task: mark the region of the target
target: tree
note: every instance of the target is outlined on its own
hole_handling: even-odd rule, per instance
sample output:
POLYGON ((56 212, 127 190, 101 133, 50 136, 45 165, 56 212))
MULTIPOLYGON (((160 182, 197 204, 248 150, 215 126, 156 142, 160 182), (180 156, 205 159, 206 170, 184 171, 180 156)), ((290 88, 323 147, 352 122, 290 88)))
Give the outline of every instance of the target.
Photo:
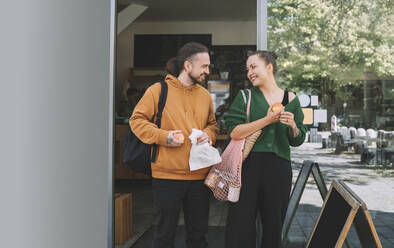
POLYGON ((272 0, 268 2, 269 28, 268 36, 269 44, 269 50, 275 51, 279 55, 278 62, 280 66, 279 83, 294 90, 303 91, 310 89, 315 92, 326 92, 333 98, 337 97, 339 91, 343 86, 352 85, 356 86, 360 84, 359 80, 364 73, 369 72, 379 76, 388 75, 394 75, 394 29, 393 1, 386 0, 272 0))

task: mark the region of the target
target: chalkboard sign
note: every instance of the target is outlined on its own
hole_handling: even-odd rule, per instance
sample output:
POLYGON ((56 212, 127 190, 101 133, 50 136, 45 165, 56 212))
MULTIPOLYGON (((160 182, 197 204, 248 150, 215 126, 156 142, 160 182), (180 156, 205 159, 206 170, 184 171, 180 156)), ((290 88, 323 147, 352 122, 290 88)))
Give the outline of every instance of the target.
POLYGON ((364 248, 369 248, 382 247, 377 233, 370 214, 367 207, 365 202, 359 197, 342 181, 338 181, 342 186, 348 192, 359 202, 361 206, 358 210, 353 223, 360 241, 360 242, 364 248))
POLYGON ((361 199, 342 182, 334 180, 324 202, 322 209, 313 229, 306 247, 308 248, 341 247, 344 243, 349 230, 353 222, 357 232, 361 243, 363 247, 382 247, 371 219, 365 204, 361 199))
POLYGON ((311 173, 314 178, 319 191, 322 198, 324 200, 327 194, 327 188, 320 170, 318 163, 308 160, 304 162, 297 178, 297 180, 291 194, 287 211, 282 230, 282 242, 285 243, 294 217, 307 182, 311 173))

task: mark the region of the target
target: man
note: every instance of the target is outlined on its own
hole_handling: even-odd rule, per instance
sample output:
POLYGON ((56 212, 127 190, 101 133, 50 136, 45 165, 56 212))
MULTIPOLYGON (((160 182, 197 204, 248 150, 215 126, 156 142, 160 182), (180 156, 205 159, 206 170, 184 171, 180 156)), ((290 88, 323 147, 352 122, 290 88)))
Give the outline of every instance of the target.
POLYGON ((154 202, 158 213, 157 221, 153 244, 154 248, 173 247, 175 234, 181 208, 183 206, 184 218, 187 232, 186 243, 187 248, 207 247, 205 236, 208 228, 209 194, 208 188, 204 184, 204 180, 210 168, 193 171, 189 170, 189 155, 191 147, 191 143, 188 137, 191 133, 193 128, 202 130, 203 134, 198 138, 197 143, 214 143, 218 131, 211 97, 208 91, 201 86, 205 81, 209 73, 210 58, 207 48, 201 44, 192 42, 185 45, 178 51, 177 57, 169 60, 166 67, 168 74, 165 78, 168 88, 167 101, 163 112, 160 129, 151 121, 157 112, 161 86, 159 82, 148 88, 148 89, 137 105, 130 119, 130 126, 137 137, 141 139, 144 143, 151 144, 155 143, 159 145, 158 154, 156 162, 152 164, 152 185, 154 202), (184 139, 178 138, 183 135, 184 139))

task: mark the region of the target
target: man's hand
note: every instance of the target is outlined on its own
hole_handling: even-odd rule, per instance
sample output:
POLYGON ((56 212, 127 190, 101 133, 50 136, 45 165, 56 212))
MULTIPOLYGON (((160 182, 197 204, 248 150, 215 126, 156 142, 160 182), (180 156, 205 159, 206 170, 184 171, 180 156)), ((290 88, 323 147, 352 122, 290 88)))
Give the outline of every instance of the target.
POLYGON ((181 146, 184 142, 182 141, 178 141, 180 140, 176 139, 174 135, 178 134, 182 134, 182 131, 180 130, 173 130, 175 131, 170 131, 167 139, 166 146, 171 147, 177 147, 181 146))
POLYGON ((206 132, 203 132, 203 134, 197 138, 197 144, 204 144, 209 142, 210 144, 212 143, 210 139, 210 138, 206 132))

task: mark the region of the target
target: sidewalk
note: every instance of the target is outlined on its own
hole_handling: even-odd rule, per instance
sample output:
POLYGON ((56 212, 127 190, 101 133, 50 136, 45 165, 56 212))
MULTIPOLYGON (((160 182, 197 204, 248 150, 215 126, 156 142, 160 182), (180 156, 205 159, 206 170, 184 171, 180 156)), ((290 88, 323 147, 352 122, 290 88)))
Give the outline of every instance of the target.
MULTIPOLYGON (((384 248, 394 247, 394 169, 376 169, 359 164, 359 154, 345 153, 341 155, 335 155, 331 149, 321 149, 321 144, 313 143, 305 143, 300 147, 292 148, 293 172, 293 183, 295 183, 302 164, 304 160, 312 160, 318 162, 328 189, 333 179, 341 179, 366 203, 378 233, 381 243, 384 248)), ((151 229, 156 215, 153 204, 150 181, 146 180, 129 181, 117 182, 117 192, 133 193, 133 236, 127 243, 117 248, 129 248, 151 229)), ((288 235, 289 243, 284 247, 289 248, 304 248, 313 228, 322 206, 323 202, 311 175, 307 184, 288 235)), ((209 224, 210 228, 220 228, 222 234, 218 235, 217 229, 210 229, 217 235, 216 239, 224 240, 222 237, 227 216, 227 202, 219 202, 211 196, 209 224)), ((356 232, 351 228, 347 240, 350 248, 361 248, 356 232)), ((177 238, 183 241, 185 237, 181 228, 177 238)), ((180 227, 184 226, 183 213, 182 213, 178 223, 180 227)), ((149 245, 136 247, 151 247, 151 240, 148 240, 149 245)), ((224 247, 219 245, 215 247, 224 247)), ((208 236, 212 237, 212 233, 208 236)))
MULTIPOLYGON (((301 146, 296 148, 292 148, 293 176, 293 183, 295 183, 302 164, 304 160, 312 160, 318 163, 324 177, 328 190, 333 179, 338 179, 343 180, 367 205, 383 247, 394 247, 394 169, 385 169, 359 164, 360 155, 349 152, 339 155, 335 155, 332 149, 321 149, 321 143, 306 143, 301 146)), ((315 222, 320 212, 323 201, 311 175, 309 179, 299 205, 288 236, 289 243, 286 247, 290 248, 297 247, 304 247, 312 231, 315 222)), ((348 235, 347 241, 350 247, 361 247, 353 226, 348 235)))

